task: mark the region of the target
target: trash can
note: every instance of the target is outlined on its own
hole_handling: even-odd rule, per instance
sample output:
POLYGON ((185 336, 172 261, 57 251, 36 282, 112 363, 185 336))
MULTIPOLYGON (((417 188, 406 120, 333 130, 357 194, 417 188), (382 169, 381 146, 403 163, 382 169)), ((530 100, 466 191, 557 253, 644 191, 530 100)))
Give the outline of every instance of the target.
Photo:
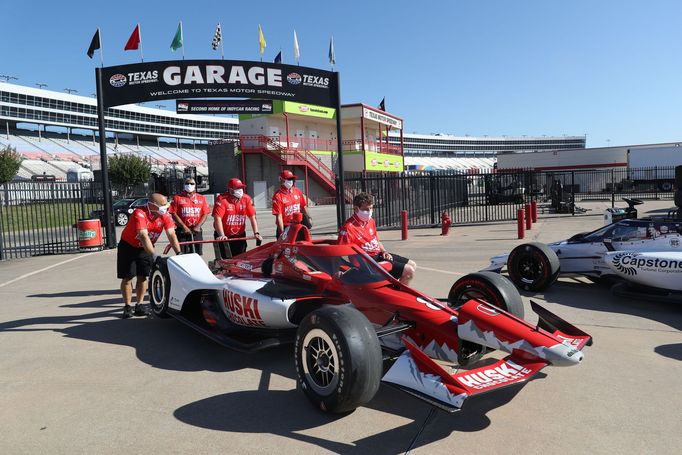
POLYGON ((83 252, 98 251, 102 249, 103 245, 103 239, 101 229, 101 223, 99 219, 80 219, 77 225, 78 233, 79 250, 83 252))

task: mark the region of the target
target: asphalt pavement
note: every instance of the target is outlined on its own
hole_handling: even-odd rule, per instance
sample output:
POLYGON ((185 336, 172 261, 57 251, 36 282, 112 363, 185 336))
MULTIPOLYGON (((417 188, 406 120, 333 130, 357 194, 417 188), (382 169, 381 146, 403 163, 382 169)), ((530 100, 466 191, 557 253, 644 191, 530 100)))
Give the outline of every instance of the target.
MULTIPOLYGON (((580 279, 562 278, 545 293, 523 296, 528 321, 536 322, 528 303, 533 299, 595 337, 581 365, 569 368, 547 368, 534 380, 467 400, 461 412, 449 415, 383 384, 370 404, 346 415, 327 415, 313 408, 296 385, 292 351, 290 345, 249 355, 227 350, 176 321, 151 318, 120 319, 122 304, 115 275, 115 250, 92 253, 38 257, 0 263, 0 453, 242 453, 347 453, 370 454, 421 453, 436 454, 565 453, 588 454, 639 453, 678 453, 682 443, 680 378, 682 374, 682 306, 613 297, 608 288, 580 279)), ((408 241, 401 241, 398 230, 379 233, 388 250, 414 259, 418 265, 414 287, 436 297, 445 296, 455 279, 487 266, 489 257, 519 245, 514 222, 453 228, 449 236, 441 237, 439 229, 410 230, 408 241)), ((527 240, 552 241, 601 226, 601 217, 542 217, 527 235, 527 240)), ((334 208, 316 207, 312 215, 317 233, 335 231, 334 208)), ((646 202, 639 210, 659 213, 669 207, 669 202, 646 202)), ((261 232, 271 237, 272 215, 260 212, 261 232)), ((606 205, 594 205, 595 215, 606 205)))

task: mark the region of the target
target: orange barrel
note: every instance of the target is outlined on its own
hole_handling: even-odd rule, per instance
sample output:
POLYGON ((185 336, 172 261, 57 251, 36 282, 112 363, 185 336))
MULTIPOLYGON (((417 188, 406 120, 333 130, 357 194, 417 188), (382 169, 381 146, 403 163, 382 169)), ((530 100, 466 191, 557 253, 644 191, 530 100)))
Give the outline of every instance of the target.
POLYGON ((78 221, 77 227, 78 229, 78 235, 79 251, 98 251, 102 249, 103 243, 101 228, 101 223, 99 219, 83 219, 78 221))

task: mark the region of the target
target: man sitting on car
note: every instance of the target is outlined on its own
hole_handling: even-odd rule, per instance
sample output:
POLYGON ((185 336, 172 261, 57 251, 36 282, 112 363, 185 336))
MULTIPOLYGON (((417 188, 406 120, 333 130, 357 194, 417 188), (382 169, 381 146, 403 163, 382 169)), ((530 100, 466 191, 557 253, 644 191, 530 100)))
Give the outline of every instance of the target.
POLYGON ((338 234, 338 244, 355 244, 361 247, 370 256, 377 261, 387 261, 391 263, 392 267, 390 274, 404 284, 409 285, 416 269, 416 263, 404 257, 386 252, 377 235, 375 222, 372 218, 374 199, 371 194, 363 192, 356 195, 353 200, 354 213, 341 227, 338 234))
POLYGON ((150 197, 146 208, 136 208, 122 233, 117 253, 117 274, 121 281, 120 287, 124 301, 123 319, 130 318, 133 314, 139 316, 147 314, 141 307, 146 290, 147 278, 151 271, 155 249, 154 245, 164 230, 172 247, 176 254, 180 254, 180 246, 175 233, 175 224, 171 216, 168 212, 168 202, 166 197, 159 193, 154 193, 150 197), (136 301, 135 310, 131 308, 132 294, 132 278, 137 276, 136 285, 136 301))

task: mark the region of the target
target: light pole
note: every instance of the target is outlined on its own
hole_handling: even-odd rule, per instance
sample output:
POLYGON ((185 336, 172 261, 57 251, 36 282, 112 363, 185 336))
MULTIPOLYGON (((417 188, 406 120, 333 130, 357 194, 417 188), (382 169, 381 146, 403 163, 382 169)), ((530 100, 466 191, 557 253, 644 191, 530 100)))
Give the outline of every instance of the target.
POLYGON ((67 88, 66 88, 63 90, 69 94, 78 93, 78 90, 67 88))
POLYGON ((5 79, 5 82, 9 82, 11 80, 18 80, 18 78, 10 75, 0 75, 0 78, 5 79))
POLYGON ((35 85, 39 88, 41 89, 48 86, 48 84, 44 83, 36 83, 35 85))
POLYGON ((165 109, 166 107, 165 105, 159 104, 154 105, 159 109, 165 109))

